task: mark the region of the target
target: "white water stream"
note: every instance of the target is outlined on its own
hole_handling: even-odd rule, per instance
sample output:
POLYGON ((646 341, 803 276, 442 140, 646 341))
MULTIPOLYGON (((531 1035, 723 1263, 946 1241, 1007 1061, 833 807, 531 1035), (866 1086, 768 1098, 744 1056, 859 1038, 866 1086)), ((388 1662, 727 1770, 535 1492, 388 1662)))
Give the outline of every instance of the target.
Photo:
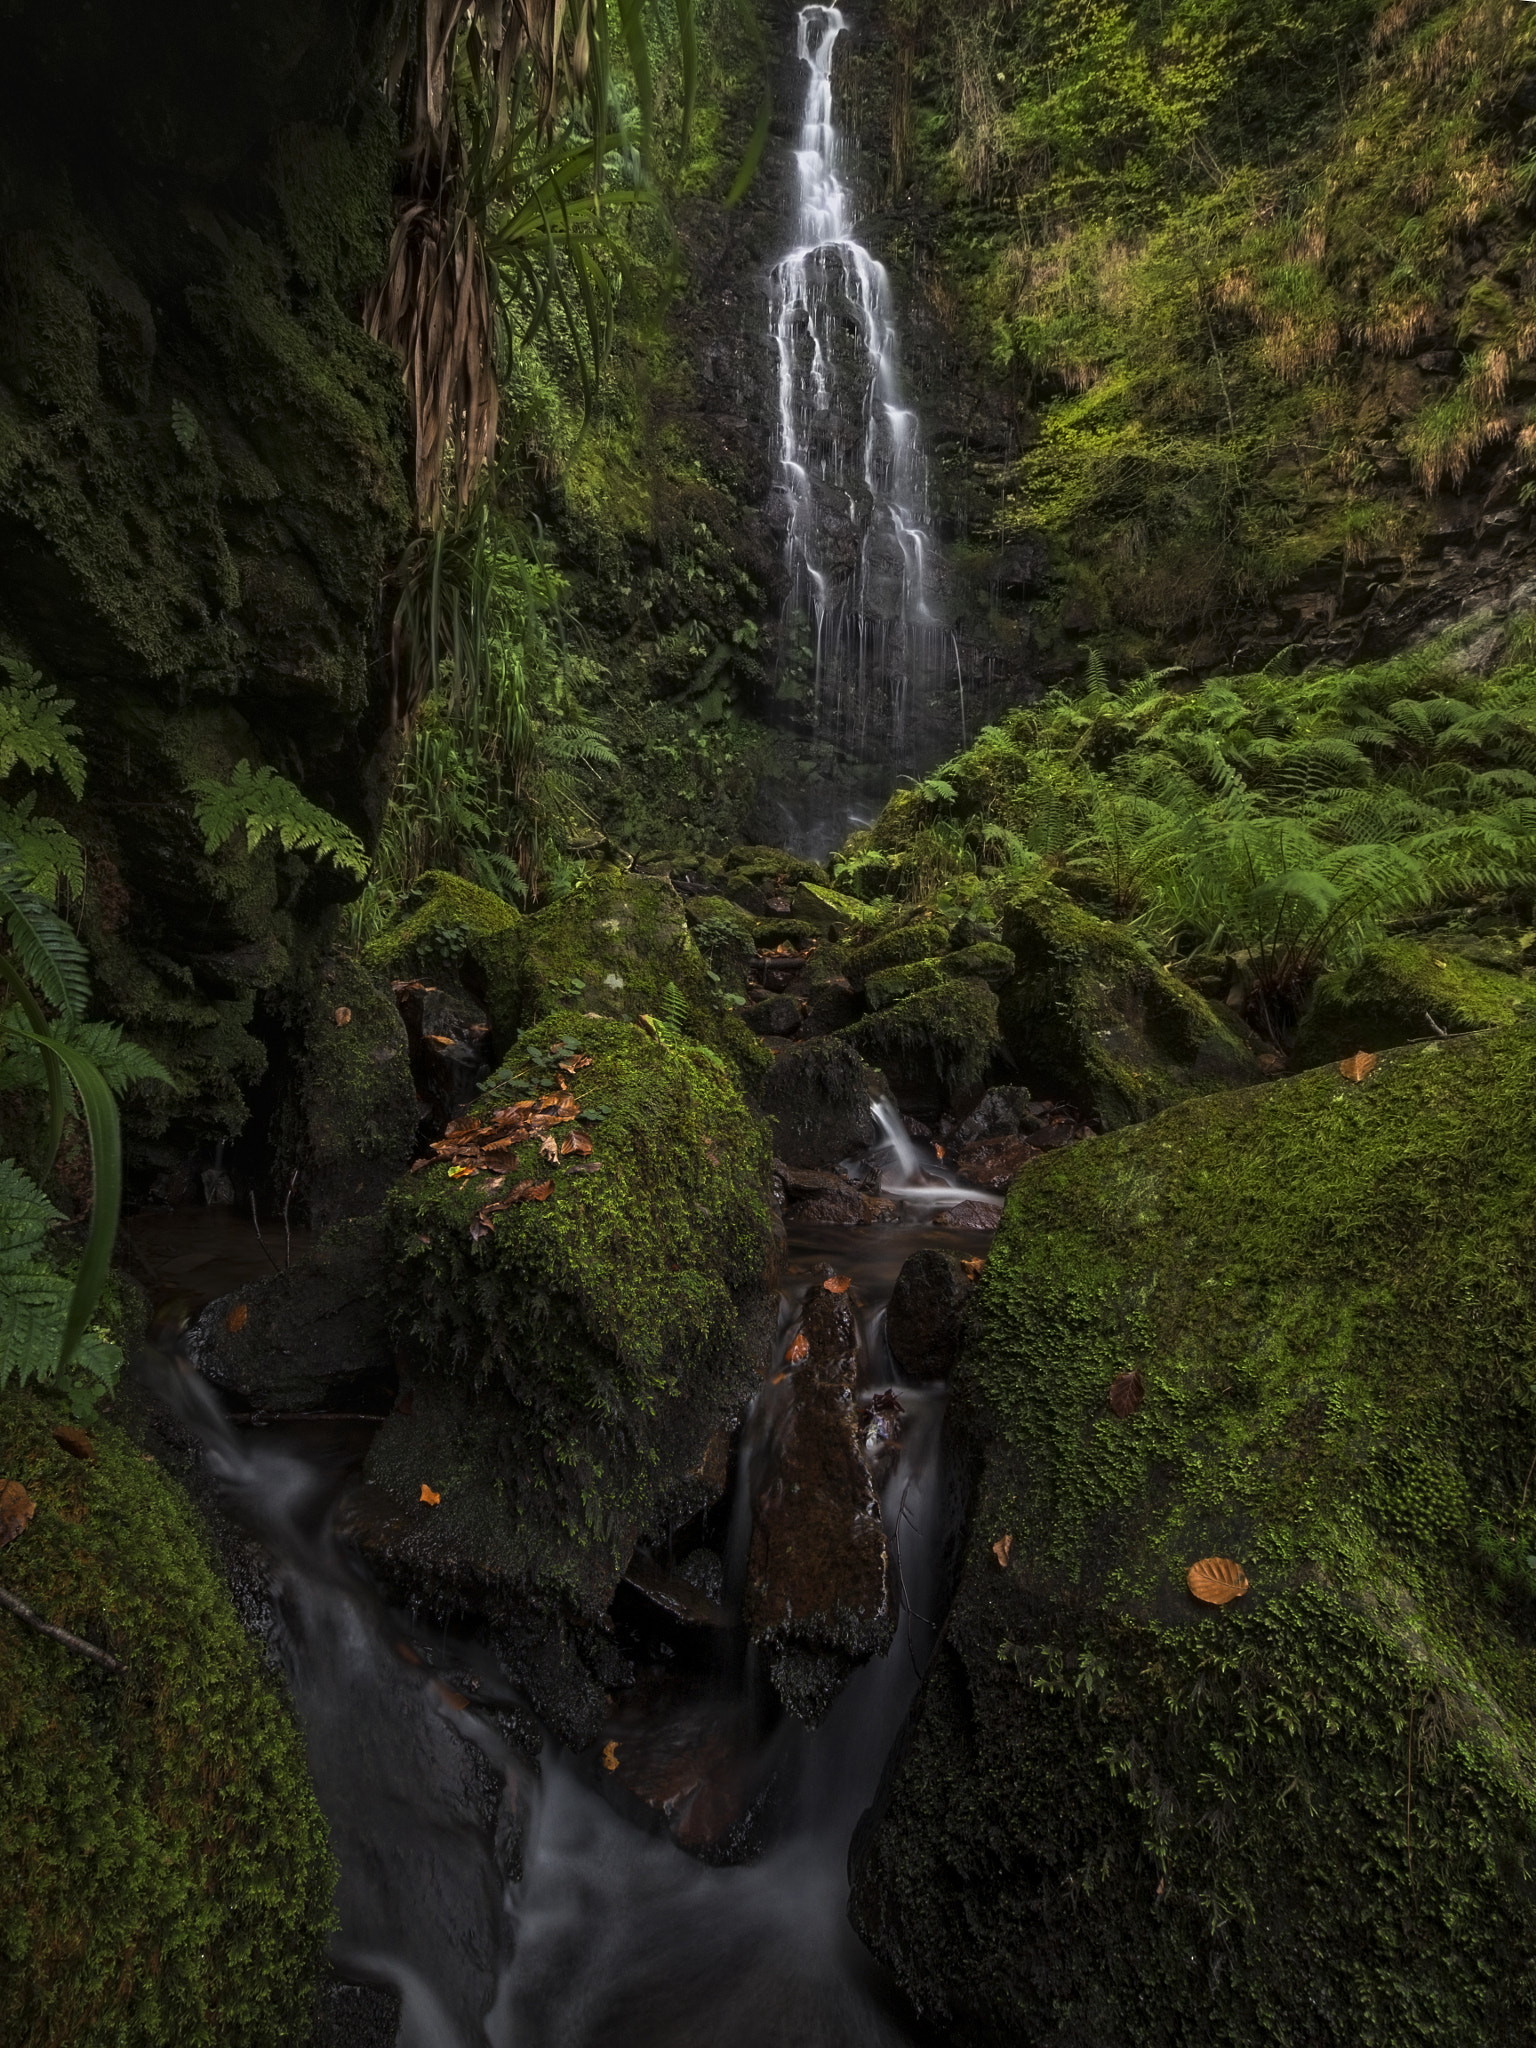
POLYGON ((783 624, 781 671, 809 693, 811 719, 819 735, 860 760, 880 761, 888 772, 918 763, 939 701, 953 685, 963 719, 964 688, 958 643, 938 612, 928 505, 928 479, 917 414, 903 399, 897 329, 889 273, 854 234, 855 208, 846 173, 846 148, 834 122, 832 59, 848 23, 836 6, 810 5, 798 17, 798 51, 807 73, 803 123, 795 155, 798 195, 794 245, 772 272, 771 334, 778 361, 779 463, 788 512, 785 544, 790 583, 783 624))

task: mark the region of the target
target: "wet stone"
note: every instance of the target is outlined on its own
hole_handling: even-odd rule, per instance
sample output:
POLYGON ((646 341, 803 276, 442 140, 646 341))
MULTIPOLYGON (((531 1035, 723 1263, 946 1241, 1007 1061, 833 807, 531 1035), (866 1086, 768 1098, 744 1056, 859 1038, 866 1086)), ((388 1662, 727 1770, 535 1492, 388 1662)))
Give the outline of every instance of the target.
POLYGON ((996 1231, 1000 1218, 1000 1210, 996 1205, 978 1200, 960 1202, 934 1212, 931 1222, 934 1227, 965 1230, 996 1231))
POLYGON ((952 1154, 950 1163, 964 1179, 991 1192, 1002 1192, 1008 1187, 1035 1153, 1034 1143, 1020 1134, 985 1139, 965 1145, 952 1154))
POLYGON ((920 1381, 948 1378, 959 1357, 962 1312, 971 1289, 956 1255, 935 1247, 924 1247, 910 1256, 900 1271, 887 1309, 886 1338, 893 1359, 905 1378, 920 1381))
POLYGON ((739 1013, 743 1022, 760 1036, 786 1038, 791 1037, 799 1028, 801 1014, 796 999, 786 995, 776 995, 748 1005, 739 1013))
POLYGON ((876 1132, 865 1069, 856 1049, 844 1040, 821 1038, 784 1052, 756 1089, 758 1105, 771 1122, 776 1156, 791 1166, 828 1168, 874 1142, 876 1132))

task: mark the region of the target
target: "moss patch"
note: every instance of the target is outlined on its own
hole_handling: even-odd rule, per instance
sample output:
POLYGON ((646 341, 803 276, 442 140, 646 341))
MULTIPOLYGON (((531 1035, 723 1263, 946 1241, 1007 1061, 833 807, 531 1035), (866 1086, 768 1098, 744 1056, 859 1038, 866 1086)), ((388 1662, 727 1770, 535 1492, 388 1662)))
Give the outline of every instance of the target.
POLYGON ((845 1029, 866 1062, 885 1071, 897 1087, 916 1092, 931 1092, 955 1102, 978 1087, 1003 1044, 998 1029, 998 998, 983 981, 941 975, 931 986, 896 1001, 845 1029))
POLYGON ((0 1613, 0 2034, 29 2048, 76 2048, 76 2044, 255 2044, 276 2048, 304 2039, 329 1916, 333 1869, 299 1734, 210 1565, 195 1516, 180 1488, 109 1421, 92 1424, 96 1464, 69 1458, 49 1434, 50 1415, 35 1397, 8 1391, 0 1419, 0 1475, 20 1480, 38 1505, 29 1529, 4 1552, 4 1584, 35 1610, 126 1660, 129 1675, 118 1678, 0 1613))
POLYGON ((1536 1018, 1536 990, 1510 973, 1490 970, 1431 939, 1425 943, 1393 938, 1371 946, 1353 965, 1322 977, 1291 1054, 1294 1066, 1303 1067, 1349 1056, 1361 1050, 1376 1051, 1444 1033, 1458 1033, 1536 1018))
POLYGON ((1349 2040, 1372 2046, 1525 2038, 1536 1973, 1536 1517, 1525 1485, 1536 1428, 1536 1306, 1526 1248, 1536 1187, 1536 1033, 1518 1028, 1392 1053, 1358 1086, 1328 1070, 1175 1108, 1146 1126, 1036 1165, 1016 1183, 980 1289, 955 1400, 981 1460, 960 1595, 856 1900, 864 1929, 927 2008, 975 2043, 1349 2040), (1228 1609, 1200 1607, 1184 1586, 1187 1565, 1210 1554, 1237 1559, 1253 1589, 1228 1609), (1145 1405, 1118 1421, 1105 1400, 1114 1375, 1141 1372, 1145 1405), (1013 1538, 1005 1570, 991 1547, 1013 1538))

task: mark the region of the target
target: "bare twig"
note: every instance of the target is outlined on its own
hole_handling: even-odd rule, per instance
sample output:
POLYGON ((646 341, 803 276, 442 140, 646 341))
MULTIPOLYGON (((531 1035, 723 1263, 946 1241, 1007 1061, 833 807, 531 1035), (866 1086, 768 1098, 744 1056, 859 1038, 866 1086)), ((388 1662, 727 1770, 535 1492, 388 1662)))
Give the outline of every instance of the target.
POLYGON ((127 1667, 105 1651, 64 1629, 44 1620, 16 1596, 0 1587, 0 1604, 37 1631, 101 1665, 114 1674, 123 1675, 127 1667))
POLYGON ((260 1229, 257 1211, 256 1195, 253 1188, 250 1199, 253 1227, 264 1254, 272 1265, 275 1273, 281 1272, 273 1255, 266 1245, 260 1229))
POLYGON ((291 1246, 290 1207, 293 1194, 295 1190, 298 1177, 298 1169, 296 1166, 291 1175, 282 1211, 285 1237, 285 1267, 291 1270, 291 1246))

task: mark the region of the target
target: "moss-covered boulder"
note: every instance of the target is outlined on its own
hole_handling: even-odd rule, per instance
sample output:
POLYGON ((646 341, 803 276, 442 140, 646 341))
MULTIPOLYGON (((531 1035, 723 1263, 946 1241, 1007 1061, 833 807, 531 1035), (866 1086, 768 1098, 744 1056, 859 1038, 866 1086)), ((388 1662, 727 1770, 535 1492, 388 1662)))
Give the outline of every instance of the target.
POLYGON ((429 871, 420 879, 427 893, 410 914, 367 946, 363 957, 373 972, 397 978, 458 966, 465 958, 478 959, 482 945, 517 926, 520 912, 502 898, 454 874, 443 871, 429 871))
POLYGON ((1036 1163, 1015 1185, 977 1297, 952 1399, 975 1476, 959 1591, 855 1889, 859 1925, 923 2006, 970 2045, 1354 2042, 1372 2048, 1530 2040, 1536 1985, 1536 1506, 1527 1483, 1536 1428, 1536 1296, 1528 1250, 1536 1197, 1536 1032, 1512 1029, 1387 1054, 1362 1084, 1327 1070, 1174 1108, 1150 1124, 1036 1163), (1250 1589, 1224 1608, 1193 1599, 1187 1569, 1211 1556, 1236 1561, 1250 1589))
POLYGON ((900 1093, 957 1107, 974 1099, 1003 1044, 998 1025, 999 998, 983 980, 940 974, 929 986, 892 1002, 846 1028, 845 1033, 868 1063, 883 1070, 900 1093))
POLYGON ((855 987, 862 987, 869 978, 888 969, 937 958, 947 952, 951 941, 949 927, 926 915, 851 946, 847 956, 847 971, 855 987))
MULTIPOLYGON (((553 1135, 591 1145, 554 1164, 532 1139, 505 1154, 504 1187, 550 1183, 550 1192, 476 1221, 494 1191, 440 1163, 400 1181, 384 1208, 392 1249, 387 1286, 412 1399, 385 1424, 368 1456, 367 1475, 402 1511, 386 1544, 395 1567, 445 1607, 503 1607, 520 1596, 594 1616, 605 1607, 640 1533, 665 1530, 713 1498, 720 1481, 705 1477, 710 1438, 732 1422, 768 1360, 774 1255, 766 1136, 719 1057, 680 1035, 565 1010, 546 1019, 521 1054, 538 1054, 546 1036, 585 1064, 569 1077, 581 1115, 553 1135)), ((485 1109, 543 1092, 539 1069, 514 1058, 480 1098, 485 1109)))
POLYGON ((775 1158, 793 1167, 828 1168, 872 1143, 877 1133, 872 1108, 868 1075, 855 1047, 842 1038, 823 1036, 782 1052, 754 1090, 755 1101, 767 1119, 775 1158))
POLYGON ((945 978, 944 967, 939 959, 927 958, 906 964, 887 967, 868 975, 864 980, 863 991, 866 1004, 871 1011, 878 1011, 937 985, 945 978))
POLYGON ((1377 942, 1349 966, 1325 975, 1317 986, 1292 1050, 1292 1065, 1304 1067, 1429 1038, 1536 1019, 1536 988, 1514 973, 1490 969, 1449 946, 1400 938, 1377 942))
POLYGON ((4 1587, 39 1615, 96 1644, 128 1667, 118 1676, 0 1610, 0 2039, 30 2048, 77 2048, 77 2044, 283 2048, 308 2038, 310 2009, 329 1924, 333 1866, 297 1728, 211 1564, 197 1517, 178 1484, 105 1418, 91 1425, 92 1459, 68 1455, 50 1431, 55 1419, 35 1396, 8 1388, 0 1408, 0 1482, 18 1481, 36 1506, 26 1530, 2 1551, 4 1587))
POLYGON ((1257 1062, 1231 1023, 1163 967, 1137 938, 1080 908, 1059 891, 1046 885, 1021 892, 1005 907, 1002 938, 1017 959, 1017 972, 1001 993, 1001 1028, 1014 1062, 1039 1094, 1064 1097, 1113 1128, 1144 1118, 1189 1095, 1258 1080, 1257 1062))

